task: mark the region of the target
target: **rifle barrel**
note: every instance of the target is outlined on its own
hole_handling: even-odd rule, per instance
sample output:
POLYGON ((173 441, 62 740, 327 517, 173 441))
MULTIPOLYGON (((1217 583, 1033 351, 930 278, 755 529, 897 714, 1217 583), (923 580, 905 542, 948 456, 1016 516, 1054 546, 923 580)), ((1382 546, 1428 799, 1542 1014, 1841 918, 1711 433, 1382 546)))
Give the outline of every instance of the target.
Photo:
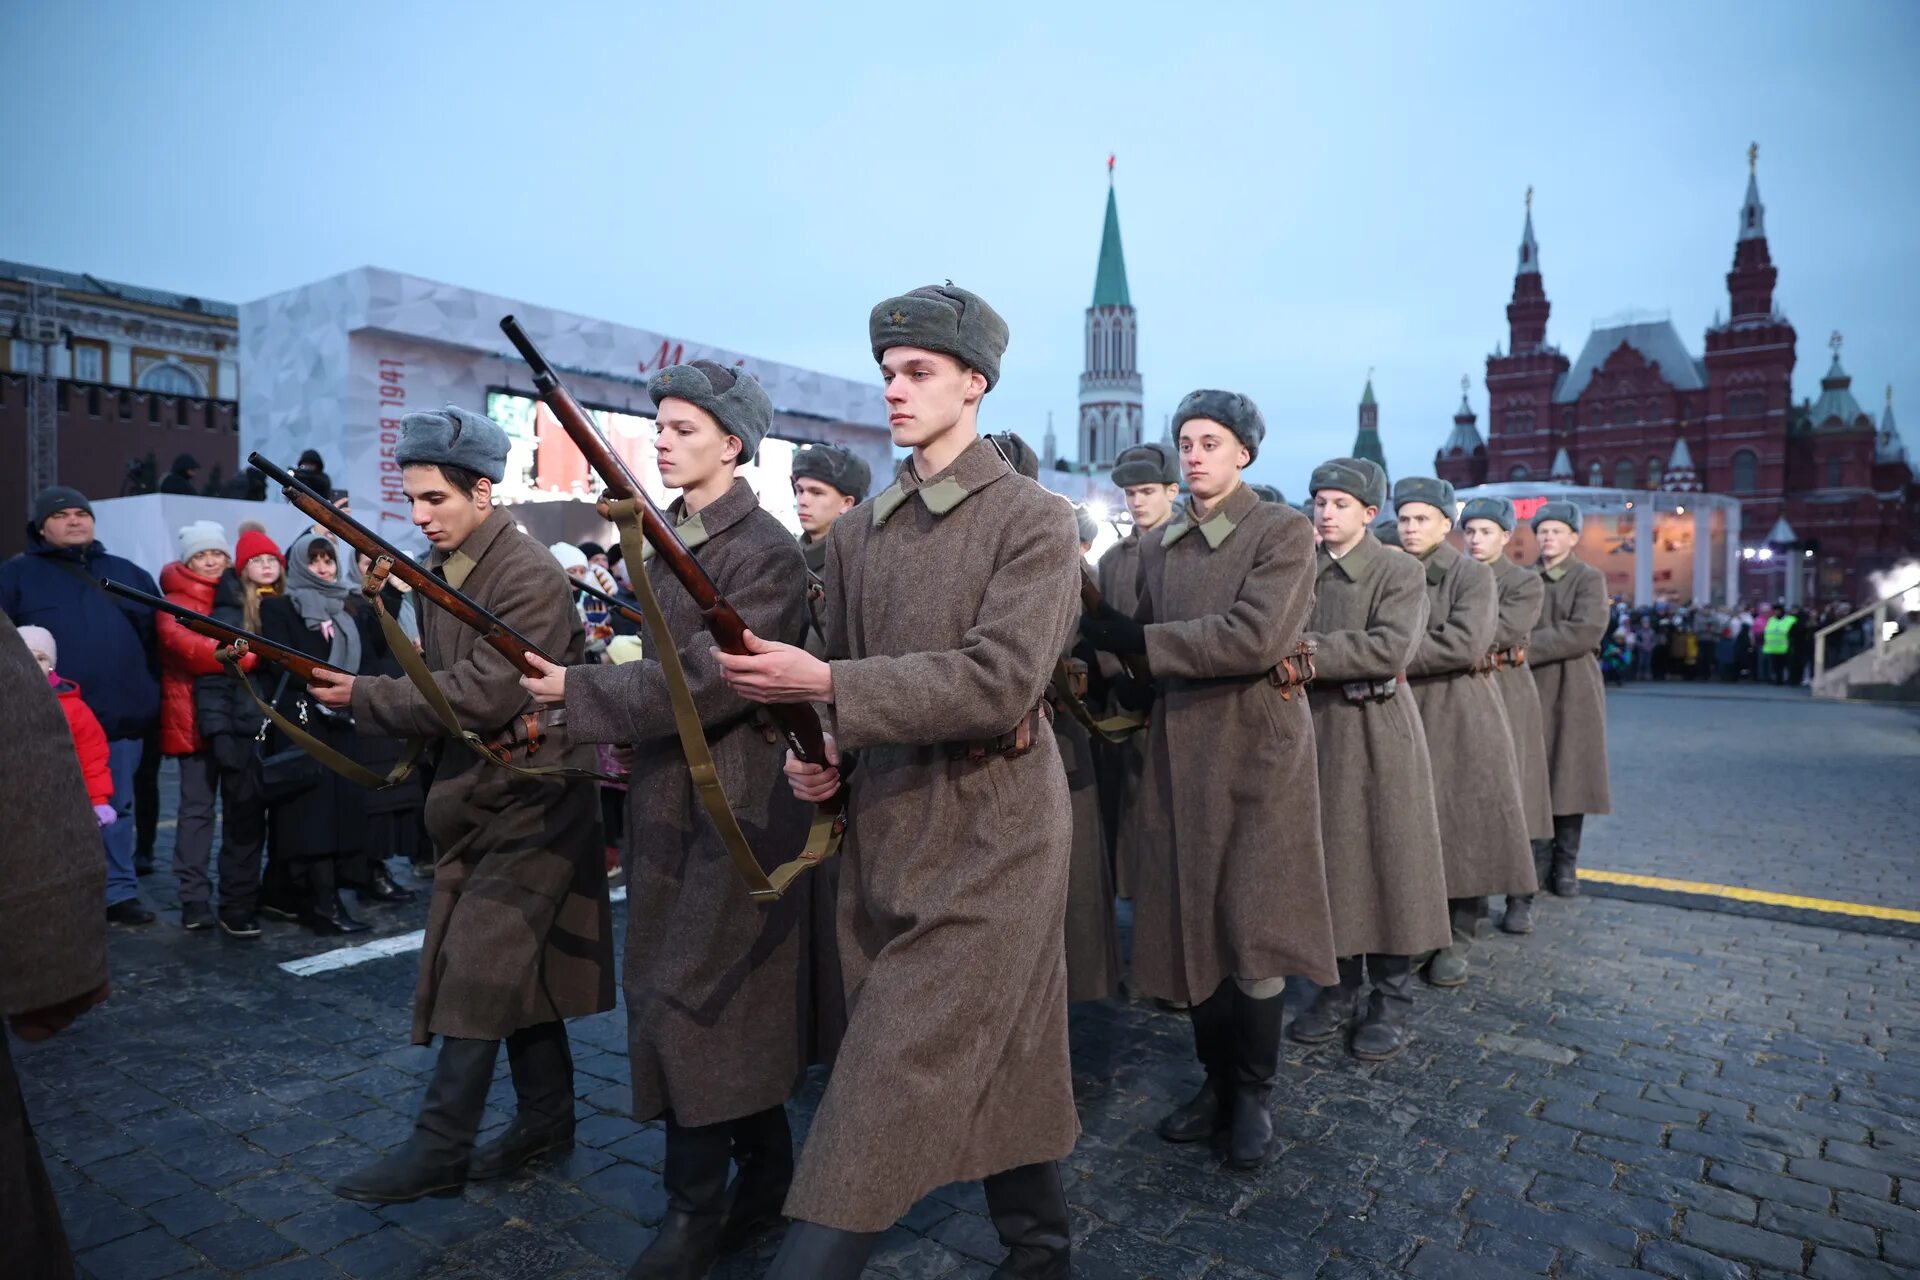
POLYGON ((314 671, 326 671, 338 674, 350 674, 323 661, 282 645, 239 627, 235 627, 193 610, 110 579, 103 578, 98 581, 104 590, 173 616, 189 629, 208 638, 228 643, 245 642, 249 651, 308 680, 314 671))

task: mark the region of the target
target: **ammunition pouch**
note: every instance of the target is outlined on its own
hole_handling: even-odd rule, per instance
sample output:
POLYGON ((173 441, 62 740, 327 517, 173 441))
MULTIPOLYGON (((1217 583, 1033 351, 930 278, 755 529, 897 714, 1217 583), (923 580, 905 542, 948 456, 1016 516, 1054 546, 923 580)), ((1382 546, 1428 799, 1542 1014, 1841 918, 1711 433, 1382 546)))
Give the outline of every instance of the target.
POLYGON ((1283 700, 1290 700, 1294 692, 1310 684, 1315 679, 1314 647, 1310 642, 1303 640, 1285 657, 1268 672, 1265 678, 1279 689, 1283 700))

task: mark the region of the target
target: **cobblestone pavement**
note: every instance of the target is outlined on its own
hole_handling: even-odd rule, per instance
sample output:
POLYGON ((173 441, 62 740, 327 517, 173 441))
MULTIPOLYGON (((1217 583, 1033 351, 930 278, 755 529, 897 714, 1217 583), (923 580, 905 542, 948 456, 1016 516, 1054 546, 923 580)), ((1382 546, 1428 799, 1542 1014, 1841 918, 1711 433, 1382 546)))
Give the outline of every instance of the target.
MULTIPOLYGON (((1596 1280, 1646 1273, 1687 1280, 1803 1275, 1822 1280, 1920 1279, 1920 944, 1901 938, 1592 897, 1544 902, 1535 936, 1481 941, 1471 984, 1457 992, 1420 991, 1413 1048, 1396 1061, 1366 1067, 1335 1048, 1288 1047, 1275 1100, 1281 1148, 1262 1174, 1229 1175, 1210 1152, 1161 1143, 1152 1125, 1198 1081, 1184 1021, 1142 1002, 1078 1006, 1072 1026, 1084 1135, 1069 1165, 1078 1277, 1230 1280, 1280 1276, 1498 1279, 1529 1274, 1596 1280)), ((372 1210, 333 1198, 326 1181, 404 1139, 430 1058, 406 1043, 412 955, 303 978, 276 963, 327 945, 273 925, 257 946, 166 926, 114 936, 115 997, 49 1044, 14 1048, 84 1274, 109 1280, 173 1277, 619 1277, 662 1214, 660 1130, 629 1120, 620 1013, 575 1022, 581 1140, 570 1155, 458 1197, 372 1210)), ((1721 832, 1712 878, 1839 860, 1822 891, 1859 900, 1902 886, 1919 849, 1885 841, 1898 813, 1860 773, 1912 770, 1914 720, 1893 711, 1634 693, 1613 697, 1617 817, 1593 824, 1594 860, 1620 865, 1624 830, 1721 832), (1809 796, 1846 786, 1821 823, 1836 833, 1829 851, 1780 785, 1746 778, 1783 734, 1849 755, 1801 773, 1809 796), (1655 752, 1673 734, 1666 768, 1620 757, 1655 752)), ((933 1194, 884 1240, 873 1277, 986 1277, 1000 1254, 976 1187, 933 1194)), ((769 1248, 714 1273, 728 1280, 759 1275, 769 1248)), ((486 1122, 501 1125, 512 1098, 502 1069, 486 1122)), ((418 927, 416 908, 382 913, 385 932, 418 927)), ((819 1094, 816 1081, 794 1108, 802 1128, 819 1094)), ((1641 850, 1643 864, 1671 871, 1658 850, 1641 850)))

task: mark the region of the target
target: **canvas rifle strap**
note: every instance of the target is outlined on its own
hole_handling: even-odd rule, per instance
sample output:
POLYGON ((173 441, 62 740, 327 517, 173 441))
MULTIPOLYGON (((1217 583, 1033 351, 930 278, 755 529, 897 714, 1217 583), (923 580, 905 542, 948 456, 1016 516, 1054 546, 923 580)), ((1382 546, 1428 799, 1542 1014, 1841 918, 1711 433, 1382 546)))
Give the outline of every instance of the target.
POLYGON ((841 815, 816 812, 802 853, 769 873, 762 869, 727 801, 680 658, 646 569, 645 542, 634 500, 608 501, 607 510, 619 531, 624 561, 634 570, 629 575, 651 639, 650 652, 660 663, 688 771, 696 791, 752 901, 775 902, 799 874, 836 853, 845 827, 841 815))
POLYGON ((238 682, 264 716, 292 743, 306 752, 325 767, 348 781, 373 789, 380 789, 404 779, 414 768, 425 744, 418 740, 410 742, 388 774, 381 776, 317 739, 260 697, 250 681, 238 666, 238 657, 247 653, 247 643, 242 639, 232 646, 218 649, 215 656, 238 682))
POLYGON ((406 675, 450 736, 464 743, 477 755, 491 764, 522 776, 550 780, 587 779, 618 783, 625 780, 592 770, 559 765, 539 766, 516 765, 504 757, 505 751, 496 752, 477 734, 462 727, 451 705, 437 685, 419 650, 387 611, 375 593, 370 595, 388 647, 406 675))
POLYGON ((1122 743, 1146 725, 1146 718, 1141 714, 1129 711, 1104 718, 1096 718, 1080 697, 1073 691, 1073 678, 1065 658, 1057 662, 1051 682, 1051 690, 1056 701, 1060 703, 1074 719, 1088 729, 1090 733, 1110 743, 1122 743))

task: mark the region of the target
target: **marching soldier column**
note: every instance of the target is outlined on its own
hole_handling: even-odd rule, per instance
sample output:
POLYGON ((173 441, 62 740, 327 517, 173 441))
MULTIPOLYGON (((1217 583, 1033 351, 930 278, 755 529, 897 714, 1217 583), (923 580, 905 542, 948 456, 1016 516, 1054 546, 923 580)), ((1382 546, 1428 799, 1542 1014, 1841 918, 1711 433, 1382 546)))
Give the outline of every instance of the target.
POLYGON ((1611 812, 1605 729, 1605 691, 1597 655, 1607 629, 1610 610, 1604 574, 1576 557, 1583 516, 1575 503, 1559 501, 1544 504, 1533 516, 1532 526, 1541 550, 1539 573, 1544 582, 1544 603, 1529 645, 1529 660, 1541 703, 1545 753, 1552 791, 1553 836, 1550 860, 1550 888, 1559 897, 1578 895, 1577 865, 1585 815, 1611 812))

